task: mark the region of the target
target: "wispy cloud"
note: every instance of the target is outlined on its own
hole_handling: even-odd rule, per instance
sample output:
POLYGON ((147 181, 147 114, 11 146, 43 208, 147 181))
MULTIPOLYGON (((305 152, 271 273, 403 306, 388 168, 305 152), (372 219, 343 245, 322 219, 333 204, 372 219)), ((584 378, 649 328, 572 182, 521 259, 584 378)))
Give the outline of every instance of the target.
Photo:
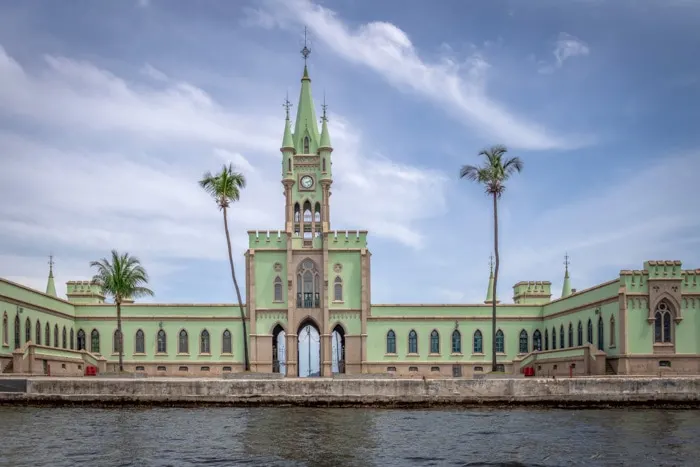
POLYGON ((432 63, 422 59, 406 33, 395 25, 387 22, 370 22, 353 29, 342 21, 334 11, 313 3, 308 0, 269 0, 251 16, 251 22, 266 27, 280 26, 298 28, 301 24, 308 25, 313 34, 341 57, 351 62, 369 67, 393 85, 403 90, 410 90, 450 109, 451 113, 479 132, 515 147, 529 149, 558 149, 576 147, 587 143, 585 138, 558 136, 539 124, 528 121, 488 95, 484 81, 489 66, 482 57, 474 56, 464 61, 448 60, 432 63))
POLYGON ((539 72, 545 74, 554 72, 557 68, 561 68, 568 59, 579 56, 587 56, 590 52, 590 48, 586 43, 570 34, 561 32, 554 46, 553 54, 555 59, 553 63, 548 63, 544 62, 540 64, 539 72))

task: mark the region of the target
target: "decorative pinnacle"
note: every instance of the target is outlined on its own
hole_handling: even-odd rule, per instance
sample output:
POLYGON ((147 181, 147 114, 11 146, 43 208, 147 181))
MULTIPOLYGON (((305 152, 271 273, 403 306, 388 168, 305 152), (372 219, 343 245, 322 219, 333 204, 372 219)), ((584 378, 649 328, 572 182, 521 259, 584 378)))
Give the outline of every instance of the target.
POLYGON ((494 256, 492 255, 490 255, 490 259, 489 263, 490 267, 490 272, 493 273, 494 261, 494 256))
POLYGON ((53 265, 55 264, 53 260, 53 256, 52 253, 49 257, 49 261, 48 263, 50 267, 50 275, 54 274, 53 273, 53 265))
POLYGON ((307 30, 307 26, 304 29, 304 46, 301 51, 301 53, 304 59, 306 66, 306 63, 307 59, 311 52, 311 50, 308 46, 307 30))
POLYGON ((321 121, 328 121, 327 116, 327 107, 325 95, 325 91, 324 90, 323 104, 321 105, 322 109, 322 116, 321 121))
POLYGON ((565 253, 565 260, 564 262, 565 266, 565 270, 568 274, 568 266, 570 263, 568 253, 565 253))
POLYGON ((289 114, 290 108, 294 105, 289 101, 288 96, 288 92, 284 102, 282 106, 285 108, 286 114, 286 120, 289 120, 289 114))

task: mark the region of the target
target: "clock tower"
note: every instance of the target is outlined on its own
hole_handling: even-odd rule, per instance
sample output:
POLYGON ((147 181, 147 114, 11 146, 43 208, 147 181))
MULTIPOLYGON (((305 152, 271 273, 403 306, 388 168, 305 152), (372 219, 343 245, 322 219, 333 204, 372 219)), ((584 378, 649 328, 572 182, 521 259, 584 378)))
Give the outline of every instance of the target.
POLYGON ((326 105, 322 105, 321 129, 320 134, 311 91, 311 81, 306 64, 301 81, 301 88, 294 127, 292 132, 289 110, 291 106, 288 100, 285 102, 286 114, 284 134, 281 150, 282 154, 282 181, 285 197, 285 232, 292 237, 300 237, 304 239, 304 246, 313 246, 313 239, 330 230, 330 188, 332 184, 331 163, 332 148, 327 124, 326 105))

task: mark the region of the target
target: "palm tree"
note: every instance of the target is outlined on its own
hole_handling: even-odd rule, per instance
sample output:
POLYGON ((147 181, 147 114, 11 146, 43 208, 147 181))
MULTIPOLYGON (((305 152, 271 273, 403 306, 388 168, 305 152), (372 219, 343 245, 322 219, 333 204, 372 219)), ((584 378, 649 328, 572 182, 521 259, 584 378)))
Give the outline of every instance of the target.
POLYGON ((123 372, 123 337, 121 319, 121 305, 124 300, 154 295, 153 291, 145 287, 148 282, 148 276, 139 259, 126 253, 120 255, 116 250, 112 250, 112 262, 105 258, 99 261, 91 261, 90 266, 98 269, 93 278, 93 282, 101 287, 103 293, 112 297, 117 309, 117 328, 119 343, 119 371, 123 372))
POLYGON ((205 173, 199 183, 202 188, 213 197, 217 205, 223 214, 224 225, 228 249, 228 253, 231 272, 233 282, 237 296, 242 324, 244 351, 244 367, 245 371, 249 371, 250 367, 248 351, 246 317, 243 309, 241 295, 235 272, 229 231, 227 217, 227 210, 232 203, 240 200, 240 190, 246 186, 246 180, 243 174, 235 172, 232 164, 228 165, 224 164, 220 172, 214 175, 210 172, 205 173))
POLYGON ((494 244, 495 266, 493 285, 492 318, 492 371, 496 371, 497 364, 496 355, 496 321, 497 287, 499 268, 498 225, 498 200, 505 191, 505 183, 513 174, 521 172, 523 168, 523 161, 517 157, 505 158, 507 147, 500 145, 495 145, 488 149, 481 150, 478 155, 486 158, 484 165, 480 166, 465 165, 461 167, 460 177, 480 184, 484 187, 486 194, 492 196, 493 200, 494 232, 494 244))

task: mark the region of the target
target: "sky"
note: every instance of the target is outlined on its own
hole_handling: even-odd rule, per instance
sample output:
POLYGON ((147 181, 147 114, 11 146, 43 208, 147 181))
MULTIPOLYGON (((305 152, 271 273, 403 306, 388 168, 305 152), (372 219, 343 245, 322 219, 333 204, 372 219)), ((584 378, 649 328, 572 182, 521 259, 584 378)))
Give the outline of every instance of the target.
POLYGON ((312 52, 308 62, 318 115, 325 94, 335 163, 330 225, 337 229, 367 229, 372 259, 372 303, 480 303, 485 299, 493 239, 492 204, 479 185, 458 178, 462 164, 480 164, 479 150, 499 143, 524 161, 524 171, 510 180, 499 206, 500 254, 499 299, 512 303, 512 285, 521 280, 550 280, 554 299, 560 295, 567 252, 573 286, 580 290, 617 277, 621 269, 642 269, 644 260, 680 259, 686 268, 700 268, 700 199, 696 186, 700 169, 700 33, 700 2, 694 0, 460 1, 341 1, 275 0, 243 1, 125 0, 120 2, 3 0, 0 9, 0 277, 44 290, 50 253, 54 256, 58 294, 65 297, 65 281, 91 278, 89 262, 107 256, 112 248, 138 256, 149 273, 155 302, 227 304, 236 300, 229 273, 221 213, 197 184, 203 173, 230 161, 248 178, 248 185, 229 214, 237 272, 243 278, 247 231, 283 229, 281 154, 285 95, 296 105, 303 65, 304 26, 312 52))

